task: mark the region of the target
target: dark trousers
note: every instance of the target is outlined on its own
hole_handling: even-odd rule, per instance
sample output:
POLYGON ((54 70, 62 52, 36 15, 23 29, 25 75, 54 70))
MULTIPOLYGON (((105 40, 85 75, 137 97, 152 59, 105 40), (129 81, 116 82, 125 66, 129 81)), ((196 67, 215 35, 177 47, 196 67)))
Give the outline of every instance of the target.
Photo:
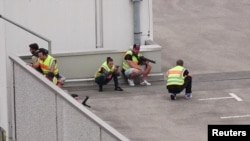
POLYGON ((187 76, 184 81, 184 84, 182 85, 170 85, 165 88, 167 88, 169 93, 173 93, 177 94, 181 92, 185 89, 185 92, 188 93, 192 93, 192 78, 191 76, 187 76))
POLYGON ((118 82, 118 78, 119 74, 115 73, 113 73, 111 78, 109 79, 103 74, 102 73, 99 77, 95 78, 95 82, 100 86, 102 86, 108 84, 111 79, 113 78, 115 87, 116 89, 119 85, 118 82))

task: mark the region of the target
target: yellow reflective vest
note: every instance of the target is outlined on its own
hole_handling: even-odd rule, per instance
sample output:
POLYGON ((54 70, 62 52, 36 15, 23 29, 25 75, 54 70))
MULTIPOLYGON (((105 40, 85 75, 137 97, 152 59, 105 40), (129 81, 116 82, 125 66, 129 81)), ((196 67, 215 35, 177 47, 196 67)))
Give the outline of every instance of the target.
POLYGON ((130 68, 130 67, 126 60, 125 61, 125 56, 129 54, 130 55, 132 56, 132 61, 138 64, 139 66, 139 60, 137 59, 143 55, 140 53, 138 54, 138 58, 134 55, 132 50, 130 48, 125 54, 123 60, 123 69, 126 70, 130 68))
POLYGON ((185 70, 186 69, 182 66, 176 66, 172 68, 169 70, 168 69, 167 76, 167 81, 166 85, 168 86, 169 85, 183 85, 184 83, 185 76, 184 78, 183 74, 185 70))
MULTIPOLYGON (((58 61, 50 55, 48 55, 46 59, 44 61, 40 59, 39 60, 39 64, 43 72, 43 74, 48 74, 50 72, 51 66, 53 62, 54 61, 58 61)), ((59 71, 57 66, 57 62, 55 62, 54 76, 55 75, 57 75, 59 71)))
POLYGON ((52 80, 52 82, 56 85, 57 85, 58 79, 54 76, 52 80))
POLYGON ((95 72, 94 78, 95 78, 99 77, 102 73, 100 73, 101 69, 104 68, 106 72, 114 72, 115 67, 113 64, 112 68, 109 68, 108 63, 107 65, 107 61, 103 62, 103 63, 96 73, 95 72))
MULTIPOLYGON (((50 81, 52 81, 56 86, 58 81, 58 80, 55 76, 51 79, 47 77, 50 81)), ((46 77, 46 75, 43 76, 46 77)))

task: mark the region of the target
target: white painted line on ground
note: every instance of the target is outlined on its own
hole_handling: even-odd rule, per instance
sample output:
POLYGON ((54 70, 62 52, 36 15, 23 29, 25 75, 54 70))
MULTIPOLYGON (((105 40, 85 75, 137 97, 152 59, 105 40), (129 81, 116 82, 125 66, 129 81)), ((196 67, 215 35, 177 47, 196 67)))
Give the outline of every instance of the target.
POLYGON ((232 97, 219 97, 215 98, 211 98, 201 99, 198 100, 212 100, 223 99, 234 98, 232 97))
POLYGON ((242 99, 235 94, 234 93, 230 93, 228 94, 232 97, 221 97, 213 98, 199 99, 200 100, 212 100, 225 99, 233 98, 237 100, 238 101, 244 101, 242 99))
POLYGON ((243 115, 239 116, 231 116, 225 117, 221 117, 221 119, 226 119, 233 118, 237 118, 250 117, 250 115, 243 115))
POLYGON ((233 93, 229 93, 229 95, 230 95, 238 101, 244 101, 242 99, 235 94, 233 93))

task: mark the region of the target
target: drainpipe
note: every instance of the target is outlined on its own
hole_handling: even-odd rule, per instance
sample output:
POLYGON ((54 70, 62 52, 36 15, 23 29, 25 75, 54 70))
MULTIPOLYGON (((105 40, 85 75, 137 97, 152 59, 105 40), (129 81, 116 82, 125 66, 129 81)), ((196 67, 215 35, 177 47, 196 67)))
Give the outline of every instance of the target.
POLYGON ((133 4, 133 14, 134 18, 133 16, 134 20, 134 44, 141 44, 141 36, 142 32, 139 30, 141 30, 140 27, 140 2, 143 0, 132 0, 133 4))
POLYGON ((96 36, 96 48, 103 48, 103 13, 102 15, 103 11, 103 0, 95 0, 95 20, 96 36))

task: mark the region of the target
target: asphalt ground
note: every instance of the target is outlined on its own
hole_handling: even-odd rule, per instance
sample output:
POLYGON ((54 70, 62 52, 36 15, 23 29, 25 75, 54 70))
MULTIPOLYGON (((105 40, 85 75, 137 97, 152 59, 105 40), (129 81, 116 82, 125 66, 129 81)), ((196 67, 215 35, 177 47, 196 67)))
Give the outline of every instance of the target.
POLYGON ((250 78, 240 78, 238 79, 232 79, 228 80, 224 79, 214 79, 207 81, 194 80, 193 85, 193 97, 187 101, 184 96, 184 92, 178 95, 175 101, 171 100, 163 82, 154 82, 152 86, 134 86, 136 87, 122 86, 124 90, 123 92, 114 91, 113 85, 109 85, 105 87, 103 92, 99 92, 97 87, 85 88, 75 88, 75 90, 69 92, 78 94, 82 100, 86 95, 90 97, 86 104, 91 106, 90 110, 131 140, 134 141, 181 141, 186 140, 199 141, 203 141, 207 140, 208 125, 219 124, 231 125, 232 124, 250 124, 250 114, 249 109, 250 99, 249 90, 250 78))
POLYGON ((182 1, 180 0, 153 0, 154 36, 154 40, 162 46, 162 73, 175 65, 175 61, 180 58, 184 60, 184 66, 189 70, 193 77, 193 95, 192 99, 186 100, 183 92, 177 96, 177 100, 173 101, 170 98, 165 87, 165 82, 153 82, 153 86, 140 86, 130 87, 123 84, 124 91, 120 92, 114 91, 113 85, 105 86, 103 92, 98 92, 97 87, 81 88, 76 87, 68 92, 77 94, 83 99, 87 94, 90 98, 86 103, 91 106, 90 110, 100 117, 128 138, 133 141, 206 141, 208 134, 207 129, 210 124, 250 124, 250 114, 249 110, 250 102, 250 57, 249 52, 250 38, 250 1, 242 0, 211 0, 207 1, 193 0, 182 1))

